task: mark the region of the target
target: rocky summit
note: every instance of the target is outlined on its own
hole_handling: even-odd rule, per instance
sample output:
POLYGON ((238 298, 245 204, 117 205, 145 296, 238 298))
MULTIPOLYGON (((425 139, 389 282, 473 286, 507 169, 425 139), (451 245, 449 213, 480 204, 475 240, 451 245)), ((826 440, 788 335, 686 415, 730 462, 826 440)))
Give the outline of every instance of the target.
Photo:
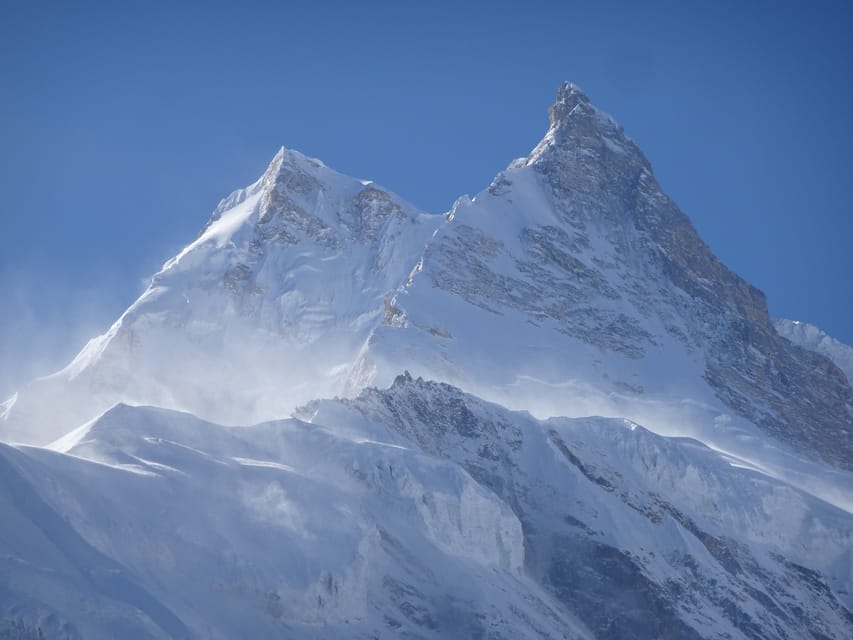
POLYGON ((0 502, 0 618, 19 630, 42 629, 66 638, 232 638, 241 636, 311 638, 848 638, 853 636, 853 392, 849 380, 852 350, 810 326, 769 318, 764 295, 720 262, 658 183, 645 156, 614 119, 597 108, 577 86, 566 82, 558 90, 544 138, 473 197, 461 196, 447 212, 425 213, 379 184, 342 175, 315 159, 283 147, 257 182, 224 198, 196 239, 163 265, 141 297, 102 335, 92 339, 64 370, 34 381, 0 406, 0 502))

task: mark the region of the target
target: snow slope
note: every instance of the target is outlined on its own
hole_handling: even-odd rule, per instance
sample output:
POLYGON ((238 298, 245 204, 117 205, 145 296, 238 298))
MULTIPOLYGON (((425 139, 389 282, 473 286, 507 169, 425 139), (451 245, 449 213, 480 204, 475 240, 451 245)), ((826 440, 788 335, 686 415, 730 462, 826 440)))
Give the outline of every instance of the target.
POLYGON ((351 401, 318 401, 299 411, 313 422, 289 420, 228 429, 173 410, 118 405, 48 448, 1 446, 0 453, 4 523, 0 541, 1 617, 13 617, 71 638, 398 637, 429 638, 806 638, 845 638, 850 636, 851 515, 729 460, 694 441, 660 437, 631 422, 598 418, 537 420, 473 398, 450 386, 401 376, 388 391, 369 390, 351 401))
POLYGON ((459 466, 395 442, 340 433, 294 420, 228 429, 185 414, 155 408, 118 405, 48 448, 2 446, 4 534, 0 540, 3 594, 0 617, 18 617, 72 638, 374 637, 380 633, 423 638, 471 637, 487 629, 501 637, 586 637, 573 617, 523 572, 524 552, 521 525, 512 510, 459 466))
POLYGON ((120 402, 170 407, 227 423, 246 423, 286 416, 294 407, 313 398, 344 393, 350 369, 376 326, 391 316, 387 301, 397 286, 404 281, 442 216, 426 215, 373 183, 342 176, 316 160, 282 148, 259 181, 223 200, 198 238, 165 264, 144 293, 105 334, 90 341, 66 369, 23 388, 14 407, 0 414, 0 432, 6 440, 44 444, 120 402))

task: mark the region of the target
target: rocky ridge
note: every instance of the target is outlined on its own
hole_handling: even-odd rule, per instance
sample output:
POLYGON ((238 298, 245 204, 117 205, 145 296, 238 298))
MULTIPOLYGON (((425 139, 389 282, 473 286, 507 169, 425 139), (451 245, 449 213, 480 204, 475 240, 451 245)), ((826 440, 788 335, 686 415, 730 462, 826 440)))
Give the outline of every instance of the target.
POLYGON ((853 348, 836 340, 815 326, 808 323, 783 319, 775 319, 774 325, 780 335, 786 338, 796 345, 820 354, 832 360, 846 376, 849 382, 853 377, 853 348))

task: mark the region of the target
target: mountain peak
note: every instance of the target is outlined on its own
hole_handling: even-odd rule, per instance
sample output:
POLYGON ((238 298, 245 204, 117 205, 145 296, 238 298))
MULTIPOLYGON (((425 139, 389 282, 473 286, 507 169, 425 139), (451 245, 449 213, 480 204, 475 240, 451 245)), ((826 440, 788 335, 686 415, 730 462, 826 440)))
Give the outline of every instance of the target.
POLYGON ((596 111, 595 107, 591 103, 588 97, 580 87, 568 81, 564 81, 558 89, 555 103, 549 107, 549 118, 552 126, 557 126, 565 121, 576 113, 592 113, 596 111))
POLYGON ((567 150, 572 155, 577 155, 579 150, 587 150, 580 155, 604 158, 614 154, 638 159, 643 166, 650 170, 647 162, 640 151, 613 117, 596 107, 582 89, 573 83, 566 81, 559 86, 555 101, 548 109, 550 127, 544 138, 531 153, 524 164, 535 164, 544 167, 554 165, 553 151, 557 151, 559 155, 564 155, 567 150))
POLYGON ((318 159, 310 157, 296 150, 281 146, 276 153, 262 176, 262 181, 271 181, 273 182, 283 174, 300 173, 308 172, 327 167, 324 163, 318 159))

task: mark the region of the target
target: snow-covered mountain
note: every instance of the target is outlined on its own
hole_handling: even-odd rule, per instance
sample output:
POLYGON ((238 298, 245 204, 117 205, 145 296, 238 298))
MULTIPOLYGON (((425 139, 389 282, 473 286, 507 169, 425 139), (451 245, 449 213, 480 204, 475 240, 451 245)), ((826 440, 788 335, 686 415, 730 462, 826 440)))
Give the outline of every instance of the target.
POLYGON ((144 293, 105 334, 90 341, 66 369, 33 383, 8 404, 0 432, 8 440, 44 444, 120 402, 176 408, 225 423, 243 424, 287 416, 294 407, 311 399, 345 393, 349 372, 375 327, 391 316, 389 296, 405 278, 444 216, 424 214, 393 194, 370 182, 346 177, 297 152, 282 148, 258 182, 222 200, 198 238, 163 266, 144 293))
POLYGON ((39 625, 70 637, 350 637, 845 638, 853 634, 851 532, 853 528, 853 396, 840 347, 770 320, 763 295, 721 264, 656 181, 647 160, 618 124, 569 82, 558 90, 546 135, 528 156, 514 161, 474 198, 462 197, 444 214, 426 214, 373 182, 349 178, 293 150, 281 149, 259 181, 223 200, 197 239, 163 266, 139 300, 60 372, 33 382, 0 406, 0 439, 16 444, 0 448, 4 520, 0 534, 0 617, 39 625))
POLYGON ((164 265, 147 290, 104 336, 94 339, 67 368, 22 390, 4 414, 2 432, 7 439, 44 444, 118 402, 167 406, 231 425, 274 419, 315 397, 354 394, 369 384, 386 385, 403 370, 458 385, 485 398, 541 415, 619 415, 649 425, 663 433, 696 436, 743 457, 754 453, 741 444, 760 430, 799 450, 849 470, 853 454, 847 430, 853 423, 853 391, 842 372, 828 359, 780 338, 767 313, 764 297, 717 260, 673 202, 661 191, 643 154, 611 118, 594 107, 578 88, 568 83, 560 87, 547 134, 528 157, 514 162, 474 199, 461 198, 447 215, 426 215, 383 188, 339 174, 298 152, 281 149, 260 181, 224 199, 197 240, 164 265))
POLYGON ((490 626, 506 637, 526 637, 528 620, 553 638, 581 626, 556 600, 524 574, 522 528, 511 508, 473 480, 461 467, 384 439, 357 438, 294 420, 227 429, 186 414, 151 408, 118 405, 49 448, 1 449, 4 525, 16 534, 4 540, 3 603, 15 602, 14 611, 50 629, 51 637, 100 638, 374 637, 382 631, 436 638, 451 628, 461 637, 490 626))
POLYGON ((739 443, 751 423, 799 449, 808 450, 841 467, 852 468, 853 451, 847 429, 853 426, 853 391, 841 371, 826 358, 795 348, 778 336, 768 315, 764 295, 722 265, 698 236, 687 218, 660 189, 644 156, 611 118, 597 110, 576 87, 564 84, 551 111, 551 128, 529 157, 515 162, 474 199, 457 201, 445 225, 428 246, 417 274, 394 301, 407 320, 403 329, 381 327, 368 360, 380 363, 377 379, 385 385, 404 360, 412 359, 411 370, 429 378, 447 380, 491 400, 544 415, 620 415, 669 433, 695 436, 746 456, 739 443))
POLYGON ((2 615, 24 617, 58 637, 80 638, 391 637, 436 638, 848 638, 853 631, 850 592, 853 539, 850 514, 754 470, 743 468, 693 440, 660 437, 629 421, 602 418, 538 420, 477 399, 452 387, 403 375, 387 391, 367 390, 354 400, 314 401, 298 412, 313 422, 289 420, 229 429, 165 409, 119 405, 47 448, 0 446, 3 512, 2 615))

